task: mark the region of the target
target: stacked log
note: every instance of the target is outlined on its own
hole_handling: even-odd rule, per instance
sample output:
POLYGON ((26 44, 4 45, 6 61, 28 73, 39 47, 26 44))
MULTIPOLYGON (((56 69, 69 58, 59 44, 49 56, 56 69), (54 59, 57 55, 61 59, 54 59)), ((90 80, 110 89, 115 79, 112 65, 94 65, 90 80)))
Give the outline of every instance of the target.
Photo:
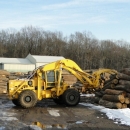
POLYGON ((63 69, 62 73, 62 77, 63 81, 69 85, 72 85, 77 82, 77 78, 72 74, 68 71, 63 69))
POLYGON ((10 72, 9 78, 10 80, 19 79, 27 78, 30 74, 31 73, 33 72, 24 73, 22 72, 10 72))
POLYGON ((8 71, 4 70, 0 70, 0 93, 6 93, 7 90, 7 86, 8 78, 10 74, 8 71))
MULTIPOLYGON (((96 93, 94 92, 98 89, 99 90, 100 88, 100 90, 104 88, 104 84, 108 84, 106 83, 110 84, 109 81, 113 80, 115 78, 115 74, 105 73, 103 73, 102 77, 101 75, 99 86, 96 88, 89 88, 89 89, 85 86, 79 81, 78 81, 73 85, 75 86, 80 90, 78 91, 84 94, 89 94, 96 93)), ((91 74, 92 70, 88 71, 90 70, 85 71, 84 69, 84 72, 86 72, 90 74, 91 74)), ((94 70, 93 71, 94 73, 94 70)))
POLYGON ((128 108, 126 107, 130 108, 130 69, 126 68, 128 69, 123 69, 123 70, 119 72, 109 80, 108 81, 104 83, 104 86, 102 90, 95 92, 94 102, 109 108, 121 109, 122 108, 128 108))

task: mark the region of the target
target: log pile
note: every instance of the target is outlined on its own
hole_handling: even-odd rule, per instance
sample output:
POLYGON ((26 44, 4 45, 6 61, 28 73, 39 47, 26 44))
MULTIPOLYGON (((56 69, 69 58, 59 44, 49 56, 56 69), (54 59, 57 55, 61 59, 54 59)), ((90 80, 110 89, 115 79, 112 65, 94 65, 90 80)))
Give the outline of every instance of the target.
POLYGON ((72 74, 68 71, 63 69, 62 73, 62 77, 63 81, 69 85, 72 85, 77 82, 77 78, 72 74))
POLYGON ((94 102, 109 108, 121 109, 122 108, 128 108, 126 107, 130 108, 130 68, 126 68, 122 70, 115 75, 111 78, 108 81, 104 82, 104 88, 103 86, 102 90, 98 91, 95 92, 95 96, 93 100, 94 102))
POLYGON ((8 71, 4 70, 0 70, 0 93, 6 93, 7 90, 7 86, 8 78, 10 74, 8 71))
POLYGON ((7 84, 8 80, 11 80, 21 78, 26 78, 27 76, 27 74, 19 72, 9 72, 5 70, 0 70, 0 94, 3 93, 7 93, 7 84))
POLYGON ((10 80, 19 79, 27 78, 29 75, 29 73, 17 72, 10 72, 9 78, 10 80))

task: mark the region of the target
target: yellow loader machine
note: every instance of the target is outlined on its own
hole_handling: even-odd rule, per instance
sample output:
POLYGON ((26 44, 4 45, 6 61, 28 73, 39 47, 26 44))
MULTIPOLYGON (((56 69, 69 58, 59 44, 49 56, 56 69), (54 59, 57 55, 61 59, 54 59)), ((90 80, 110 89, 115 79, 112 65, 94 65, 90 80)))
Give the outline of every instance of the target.
POLYGON ((35 69, 29 77, 29 78, 22 80, 23 79, 9 80, 9 81, 7 89, 9 97, 15 105, 20 106, 24 108, 28 108, 33 107, 36 105, 37 101, 39 101, 46 98, 52 98, 56 104, 64 104, 68 106, 74 106, 78 104, 80 100, 80 94, 79 92, 75 86, 70 86, 63 81, 62 77, 62 73, 63 69, 64 69, 68 71, 74 75, 87 89, 96 89, 99 87, 101 76, 101 74, 105 72, 112 73, 116 73, 116 71, 114 70, 107 69, 103 69, 96 71, 92 74, 91 75, 85 72, 73 61, 69 59, 62 59, 64 60, 59 60, 55 62, 50 63, 43 66, 41 66, 35 69))

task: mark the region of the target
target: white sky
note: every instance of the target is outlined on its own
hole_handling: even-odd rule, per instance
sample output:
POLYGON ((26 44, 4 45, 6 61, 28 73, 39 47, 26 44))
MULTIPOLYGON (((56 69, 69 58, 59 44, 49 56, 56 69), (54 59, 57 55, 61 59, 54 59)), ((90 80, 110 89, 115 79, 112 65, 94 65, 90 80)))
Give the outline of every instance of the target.
POLYGON ((77 31, 81 32, 85 31, 87 32, 91 32, 96 38, 101 39, 107 39, 120 40, 122 39, 126 41, 130 42, 130 31, 129 27, 130 19, 130 0, 61 0, 47 0, 49 1, 43 0, 0 0, 0 29, 6 29, 11 28, 20 29, 23 27, 28 26, 41 27, 46 30, 53 31, 59 31, 63 32, 64 35, 68 35, 77 31))

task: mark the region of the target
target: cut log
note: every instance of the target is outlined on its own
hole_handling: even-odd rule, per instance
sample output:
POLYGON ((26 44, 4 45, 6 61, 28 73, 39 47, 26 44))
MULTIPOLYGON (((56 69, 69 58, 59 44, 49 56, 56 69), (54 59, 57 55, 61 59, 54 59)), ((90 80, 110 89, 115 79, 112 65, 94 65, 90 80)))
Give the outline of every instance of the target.
POLYGON ((126 97, 125 100, 124 104, 125 103, 126 104, 130 104, 130 98, 126 97))
POLYGON ((127 97, 130 98, 130 93, 127 93, 127 97))
POLYGON ((8 76, 4 75, 0 75, 0 78, 6 78, 8 76))
POLYGON ((126 85, 119 85, 121 84, 114 86, 114 89, 119 90, 123 90, 127 92, 130 92, 130 85, 124 84, 126 85))
POLYGON ((100 98, 99 104, 109 108, 114 108, 118 109, 116 108, 121 109, 122 108, 122 104, 119 102, 112 102, 101 99, 100 98))
POLYGON ((3 81, 8 81, 9 79, 5 77, 0 77, 0 80, 3 81))
POLYGON ((117 73, 116 78, 119 79, 126 80, 130 81, 130 76, 122 73, 117 73))
POLYGON ((119 80, 119 84, 124 85, 130 85, 130 81, 124 80, 119 80))
POLYGON ((115 76, 117 75, 110 75, 110 79, 105 81, 104 84, 105 85, 110 82, 117 77, 115 76))
POLYGON ((125 99, 123 95, 110 95, 106 94, 101 98, 104 100, 110 101, 113 102, 119 102, 124 103, 125 99))
POLYGON ((112 83, 111 86, 112 89, 114 89, 116 85, 112 83))
POLYGON ((111 81, 106 84, 104 86, 102 89, 103 90, 111 88, 111 81))
POLYGON ((102 98, 98 97, 93 97, 92 102, 97 103, 99 103, 99 100, 102 98))
POLYGON ((0 86, 0 89, 7 89, 7 86, 0 86))
POLYGON ((99 89, 102 89, 104 87, 104 83, 103 82, 99 84, 101 85, 98 86, 99 89))
POLYGON ((130 68, 125 68, 121 70, 120 71, 120 72, 130 76, 130 68))
POLYGON ((96 97, 100 97, 100 98, 104 95, 104 91, 98 91, 100 92, 96 92, 94 93, 96 97))
POLYGON ((105 92, 105 94, 116 95, 121 95, 126 96, 126 92, 125 91, 117 90, 110 89, 106 89, 105 92))
POLYGON ((76 82, 73 81, 63 81, 69 85, 72 85, 76 82))
POLYGON ((18 77, 19 76, 14 76, 10 75, 9 78, 11 80, 17 79, 18 77))
POLYGON ((10 75, 10 72, 9 72, 5 70, 0 70, 0 75, 10 75))
POLYGON ((127 104, 122 104, 122 108, 127 108, 127 104))
POLYGON ((65 74, 67 75, 62 75, 63 80, 64 79, 68 79, 66 80, 70 79, 68 80, 73 79, 77 80, 77 78, 73 75, 69 75, 65 74))
POLYGON ((0 86, 7 86, 7 83, 6 82, 2 82, 1 81, 0 86))
POLYGON ((118 79, 114 79, 113 78, 112 83, 116 85, 116 83, 117 85, 119 81, 118 80, 118 79))

